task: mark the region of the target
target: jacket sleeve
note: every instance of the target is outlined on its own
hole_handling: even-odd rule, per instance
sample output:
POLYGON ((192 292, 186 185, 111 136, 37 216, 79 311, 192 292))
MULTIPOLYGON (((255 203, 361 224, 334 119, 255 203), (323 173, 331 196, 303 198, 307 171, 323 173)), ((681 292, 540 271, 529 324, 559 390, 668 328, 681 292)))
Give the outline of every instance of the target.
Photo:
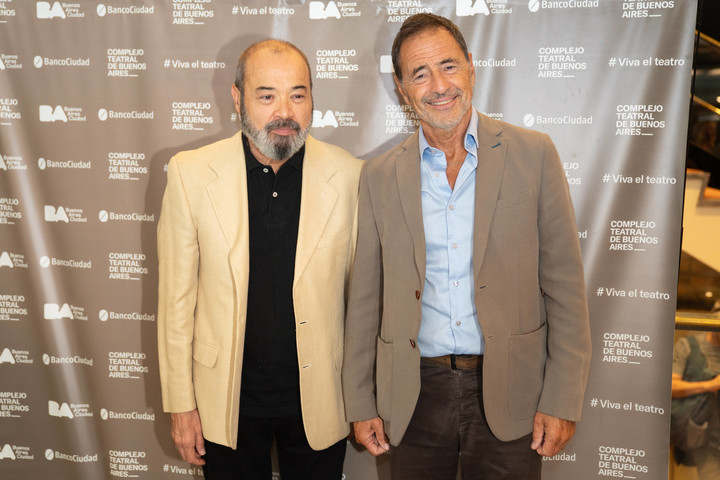
POLYGON ((158 350, 163 407, 166 412, 185 412, 196 408, 192 376, 192 345, 194 326, 194 312, 197 298, 199 251, 196 226, 193 220, 186 189, 176 156, 169 162, 167 184, 162 203, 158 226, 159 291, 158 298, 158 350))
POLYGON ((345 352, 342 373, 343 394, 346 408, 346 415, 349 422, 366 420, 377 416, 375 393, 374 371, 376 358, 376 342, 382 314, 382 276, 381 257, 382 253, 377 225, 374 216, 368 181, 367 163, 361 172, 358 214, 358 239, 353 270, 350 283, 350 291, 345 331, 345 352))
POLYGON ((542 413, 569 420, 576 421, 580 419, 591 356, 591 347, 587 301, 581 255, 574 212, 569 190, 558 154, 549 137, 544 134, 544 153, 540 184, 538 212, 539 249, 539 280, 542 291, 548 327, 547 346, 548 355, 546 361, 544 381, 538 409, 542 413))

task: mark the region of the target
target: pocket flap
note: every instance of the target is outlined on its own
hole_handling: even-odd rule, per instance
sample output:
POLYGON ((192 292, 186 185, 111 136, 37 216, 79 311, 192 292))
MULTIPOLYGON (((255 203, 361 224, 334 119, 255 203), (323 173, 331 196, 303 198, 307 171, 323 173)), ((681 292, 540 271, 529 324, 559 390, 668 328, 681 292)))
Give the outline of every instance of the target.
POLYGON ((214 366, 217 360, 218 354, 218 348, 197 338, 193 338, 193 359, 199 363, 210 368, 214 366))

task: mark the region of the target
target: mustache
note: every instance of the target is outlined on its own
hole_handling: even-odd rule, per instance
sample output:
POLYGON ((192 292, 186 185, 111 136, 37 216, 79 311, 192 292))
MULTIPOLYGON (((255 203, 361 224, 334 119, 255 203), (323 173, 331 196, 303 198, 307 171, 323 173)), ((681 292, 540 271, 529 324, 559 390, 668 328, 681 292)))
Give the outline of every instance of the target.
POLYGON ((297 132, 301 131, 301 127, 299 123, 291 119, 280 119, 269 122, 264 129, 269 134, 272 130, 279 129, 292 129, 297 132))

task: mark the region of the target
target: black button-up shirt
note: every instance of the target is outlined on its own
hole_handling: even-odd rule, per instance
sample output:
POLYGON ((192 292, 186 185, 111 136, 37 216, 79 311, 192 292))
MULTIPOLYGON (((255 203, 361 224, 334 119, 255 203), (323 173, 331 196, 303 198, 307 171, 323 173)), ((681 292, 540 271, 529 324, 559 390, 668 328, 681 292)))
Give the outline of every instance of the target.
POLYGON ((248 210, 249 218, 249 279, 246 329, 240 403, 240 414, 251 416, 283 416, 300 412, 299 395, 299 377, 292 291, 300 210, 304 146, 274 173, 272 167, 261 164, 251 153, 247 138, 243 134, 243 142, 247 171, 248 210))

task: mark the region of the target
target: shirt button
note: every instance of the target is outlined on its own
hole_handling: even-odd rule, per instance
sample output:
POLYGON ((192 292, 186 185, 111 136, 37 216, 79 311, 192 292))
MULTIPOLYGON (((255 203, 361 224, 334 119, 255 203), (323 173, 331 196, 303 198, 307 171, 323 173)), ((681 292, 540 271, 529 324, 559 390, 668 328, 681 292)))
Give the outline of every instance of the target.
POLYGON ((459 246, 455 243, 453 243, 452 246, 453 249, 457 249, 458 247, 459 246))
POLYGON ((462 322, 460 321, 456 321, 456 325, 459 326, 461 326, 462 322))
POLYGON ((450 205, 448 208, 450 209, 448 210, 452 210, 450 211, 454 210, 455 206, 454 208, 454 205, 450 205))
POLYGON ((454 286, 457 286, 455 287, 459 286, 459 284, 460 282, 456 280, 456 281, 453 282, 454 286))
POLYGON ((275 199, 278 195, 278 194, 277 192, 273 192, 272 195, 275 199))
POLYGON ((439 177, 440 173, 438 172, 434 172, 434 175, 436 178, 439 177))
POLYGON ((267 168, 263 168, 263 172, 266 173, 270 172, 269 171, 269 169, 267 168))

